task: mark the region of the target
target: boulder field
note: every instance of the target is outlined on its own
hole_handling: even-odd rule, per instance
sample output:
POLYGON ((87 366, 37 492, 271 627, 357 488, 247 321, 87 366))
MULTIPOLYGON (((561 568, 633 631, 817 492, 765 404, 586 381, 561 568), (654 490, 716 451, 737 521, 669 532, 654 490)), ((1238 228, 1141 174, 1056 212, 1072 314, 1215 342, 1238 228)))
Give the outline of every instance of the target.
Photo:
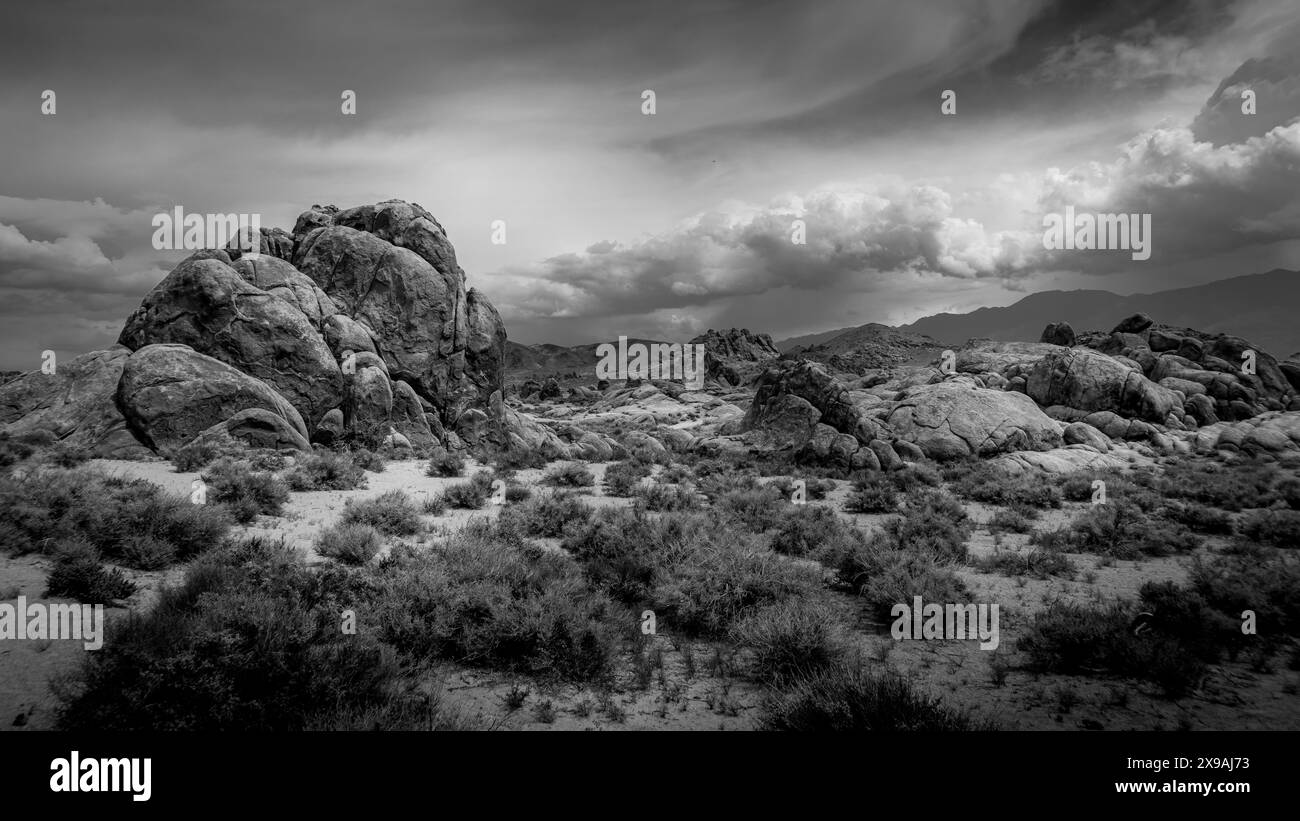
POLYGON ((467 282, 443 227, 419 205, 394 200, 347 209, 316 205, 299 216, 292 230, 263 229, 257 256, 230 249, 199 251, 177 265, 127 318, 115 346, 62 363, 54 374, 28 373, 0 388, 0 429, 15 435, 44 430, 98 458, 164 457, 197 440, 296 451, 347 440, 412 450, 526 451, 554 459, 664 458, 671 452, 787 454, 793 461, 852 469, 891 470, 917 460, 995 459, 1010 470, 1069 471, 1121 465, 1135 458, 1181 453, 1226 453, 1278 459, 1300 458, 1300 355, 1281 362, 1241 338, 1161 325, 1141 314, 1124 319, 1109 332, 1077 332, 1066 322, 1051 322, 1038 342, 972 341, 926 366, 889 353, 902 344, 913 354, 935 346, 877 328, 825 347, 835 356, 781 355, 769 336, 744 329, 710 330, 690 341, 705 350, 706 378, 702 389, 662 380, 597 381, 563 390, 555 378, 505 388, 506 330, 494 306, 467 282))

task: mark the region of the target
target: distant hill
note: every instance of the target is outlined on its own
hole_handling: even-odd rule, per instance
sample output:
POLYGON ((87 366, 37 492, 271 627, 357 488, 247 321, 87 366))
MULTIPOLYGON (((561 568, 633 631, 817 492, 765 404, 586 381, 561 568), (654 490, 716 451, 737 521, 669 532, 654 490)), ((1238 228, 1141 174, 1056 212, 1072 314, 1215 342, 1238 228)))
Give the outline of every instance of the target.
MULTIPOLYGON (((983 308, 964 314, 943 313, 923 318, 896 330, 929 336, 948 346, 958 346, 969 339, 981 337, 1009 341, 1037 341, 1048 322, 1067 321, 1078 331, 1109 330, 1124 317, 1142 311, 1163 324, 1190 327, 1212 333, 1228 333, 1243 337, 1281 359, 1300 350, 1300 323, 1292 315, 1300 305, 1300 272, 1278 269, 1266 273, 1236 277, 1193 287, 1125 296, 1099 290, 1049 291, 1032 294, 1007 307, 983 308)), ((784 352, 816 338, 815 344, 825 343, 854 329, 843 329, 779 341, 776 346, 784 352)))
MULTIPOLYGON (((578 373, 584 378, 595 379, 595 367, 598 360, 597 349, 602 343, 598 342, 569 347, 545 343, 528 345, 506 340, 505 367, 508 377, 519 380, 571 373, 578 373)), ((628 340, 629 344, 638 343, 653 344, 659 341, 635 338, 628 340)), ((617 339, 610 342, 617 345, 617 339)))
POLYGON ((875 323, 865 325, 847 330, 819 343, 786 349, 782 352, 792 354, 828 364, 840 370, 855 372, 901 364, 922 364, 935 358, 945 348, 944 344, 928 336, 875 323))

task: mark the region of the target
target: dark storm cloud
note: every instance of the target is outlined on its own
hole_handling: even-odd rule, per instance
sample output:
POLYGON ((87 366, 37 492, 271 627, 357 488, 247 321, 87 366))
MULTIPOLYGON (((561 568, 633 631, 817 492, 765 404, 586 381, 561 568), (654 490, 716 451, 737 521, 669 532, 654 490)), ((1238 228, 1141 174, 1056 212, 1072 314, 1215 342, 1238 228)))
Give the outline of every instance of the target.
POLYGON ((0 205, 0 294, 3 350, 109 344, 124 317, 177 260, 149 246, 151 213, 181 204, 190 212, 259 212, 265 225, 288 225, 313 201, 352 205, 396 196, 423 203, 444 223, 472 280, 499 306, 513 338, 577 342, 624 333, 665 338, 693 334, 715 320, 779 333, 969 308, 1032 286, 1048 267, 1096 275, 1114 270, 1114 256, 1062 260, 1041 252, 1041 213, 1064 206, 1154 213, 1157 257, 1170 265, 1180 254, 1231 255, 1246 244, 1279 243, 1295 237, 1295 72, 1287 32, 1296 15, 1285 0, 1096 3, 1041 0, 939 0, 923 3, 709 1, 673 7, 639 2, 161 4, 40 3, 9 13, 0 35, 0 140, 8 151, 0 205), (1260 117, 1244 123, 1232 108, 1241 84, 1260 89, 1260 117), (510 221, 510 245, 489 244, 487 225, 498 218, 510 221), (59 115, 41 117, 38 94, 48 87, 59 92, 59 115), (958 116, 939 115, 939 91, 958 91, 958 116), (341 90, 358 92, 358 116, 340 117, 341 90), (639 113, 642 89, 657 91, 657 115, 639 113), (791 242, 794 219, 806 221, 807 244, 791 242))

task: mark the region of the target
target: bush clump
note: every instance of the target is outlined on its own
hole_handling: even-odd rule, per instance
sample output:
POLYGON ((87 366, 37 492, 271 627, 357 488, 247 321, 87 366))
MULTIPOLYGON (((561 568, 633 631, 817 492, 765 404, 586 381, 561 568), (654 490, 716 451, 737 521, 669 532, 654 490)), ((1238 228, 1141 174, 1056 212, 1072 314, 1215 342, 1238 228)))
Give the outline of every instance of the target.
POLYGON ((990 729, 987 725, 973 721, 967 713, 945 706, 939 699, 919 694, 906 679, 891 673, 880 675, 869 673, 861 664, 839 663, 790 683, 765 703, 760 728, 767 730, 805 731, 954 731, 990 729))
POLYGON ((627 497, 632 495, 641 480, 651 474, 651 466, 647 463, 631 460, 612 463, 606 468, 603 479, 603 486, 606 496, 627 497))
POLYGON ((301 456, 285 478, 292 491, 336 491, 362 489, 368 485, 365 470, 356 460, 356 455, 345 452, 324 451, 301 456))
POLYGON ((340 522, 344 525, 367 525, 387 535, 411 535, 417 533, 420 528, 419 510, 411 499, 404 491, 392 490, 371 498, 362 500, 351 499, 346 502, 340 522))
POLYGON ((377 529, 369 525, 359 524, 342 524, 323 530, 318 536, 314 545, 317 553, 323 556, 336 559, 348 565, 363 565, 370 561, 383 548, 383 536, 377 529))
POLYGON ((276 516, 280 514, 283 504, 289 499, 289 488, 271 473, 255 470, 249 462, 223 458, 209 465, 201 476, 208 489, 208 501, 228 505, 237 522, 250 523, 258 514, 276 516))
POLYGON ((426 475, 432 477, 452 478, 462 476, 465 468, 465 461, 463 457, 442 447, 436 447, 433 452, 425 471, 426 475))

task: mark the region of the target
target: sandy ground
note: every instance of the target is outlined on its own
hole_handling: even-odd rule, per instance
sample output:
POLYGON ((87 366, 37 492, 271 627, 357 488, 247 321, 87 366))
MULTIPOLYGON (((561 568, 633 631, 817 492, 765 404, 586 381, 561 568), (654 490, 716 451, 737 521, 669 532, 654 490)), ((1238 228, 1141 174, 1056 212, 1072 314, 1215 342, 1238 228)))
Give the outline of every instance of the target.
MULTIPOLYGON (((886 624, 875 623, 854 596, 839 596, 859 650, 871 665, 900 671, 922 690, 1011 729, 1300 729, 1299 675, 1276 658, 1271 669, 1258 670, 1243 662, 1216 666, 1196 694, 1178 701, 1165 700, 1152 685, 1099 676, 1038 675, 1019 669, 1014 640, 1033 613, 1054 600, 1097 602, 1133 597, 1145 581, 1186 581, 1189 557, 1103 563, 1092 555, 1072 555, 1078 571, 1074 579, 1011 578, 964 568, 958 570, 977 600, 1001 604, 1001 648, 983 652, 974 641, 894 641, 886 624), (1005 676, 994 676, 994 665, 1006 665, 1005 676)), ((706 642, 680 642, 662 633, 652 639, 648 672, 638 676, 630 653, 614 686, 605 691, 532 681, 502 673, 442 665, 431 678, 445 692, 444 705, 495 728, 536 730, 747 729, 755 726, 764 691, 743 676, 745 656, 706 642)), ((370 473, 364 490, 293 493, 281 517, 262 517, 242 531, 275 536, 302 550, 310 562, 326 561, 311 549, 316 533, 337 521, 347 500, 402 489, 418 501, 464 479, 426 478, 422 461, 390 462, 382 473, 370 473)), ((78 642, 15 642, 0 644, 0 730, 53 728, 55 718, 51 681, 76 668, 86 652, 78 642)), ((22 594, 34 600, 45 590, 46 560, 32 556, 0 559, 0 602, 22 594)), ((188 494, 195 473, 176 473, 169 462, 98 461, 93 463, 108 473, 147 479, 174 492, 188 494)), ((183 576, 182 567, 158 573, 129 572, 141 589, 123 607, 109 610, 109 621, 150 606, 160 587, 183 576)), ((979 525, 968 546, 973 557, 1000 550, 1027 551, 1025 534, 993 534, 979 525)), ((449 510, 445 515, 424 517, 430 531, 414 538, 420 545, 477 517, 498 516, 499 507, 477 511, 449 510)), ((627 505, 629 500, 603 496, 599 488, 605 465, 590 465, 598 484, 584 493, 592 505, 627 505)), ((1068 505, 1035 523, 1054 527, 1067 521, 1083 505, 1068 505)), ((864 530, 876 529, 888 516, 840 514, 864 530)), ((849 485, 842 482, 821 504, 840 510, 849 485)), ((976 523, 985 522, 997 508, 971 503, 966 508, 976 523)), ((516 480, 536 489, 543 470, 522 470, 516 480)), ((470 461, 465 476, 483 467, 470 461)))

